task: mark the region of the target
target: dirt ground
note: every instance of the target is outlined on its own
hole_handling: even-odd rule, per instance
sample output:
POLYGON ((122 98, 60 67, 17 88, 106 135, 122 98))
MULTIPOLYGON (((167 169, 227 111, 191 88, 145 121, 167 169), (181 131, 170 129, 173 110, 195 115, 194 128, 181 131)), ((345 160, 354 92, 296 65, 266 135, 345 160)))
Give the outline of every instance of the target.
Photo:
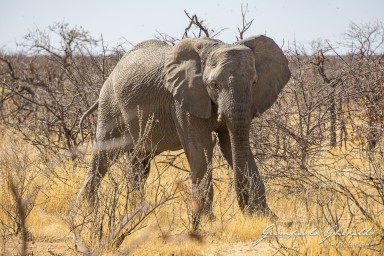
MULTIPOLYGON (((196 254, 193 253, 193 249, 183 252, 178 249, 176 244, 174 252, 170 251, 165 253, 159 253, 156 255, 179 255, 179 253, 186 255, 212 255, 223 256, 228 255, 239 256, 256 255, 273 255, 274 250, 269 243, 262 243, 254 246, 251 241, 248 242, 238 242, 224 243, 220 242, 204 243, 201 245, 196 244, 197 247, 196 254)), ((65 240, 43 240, 31 242, 28 243, 28 251, 27 255, 39 255, 37 256, 53 255, 57 256, 62 255, 81 255, 81 253, 77 252, 74 247, 74 243, 69 235, 65 240)), ((18 247, 20 246, 17 241, 13 240, 6 246, 7 250, 5 255, 18 255, 18 247)), ((137 253, 133 250, 127 254, 130 255, 144 255, 140 249, 137 253)), ((118 252, 107 254, 110 255, 126 255, 118 252)), ((146 255, 152 255, 150 252, 146 255)))

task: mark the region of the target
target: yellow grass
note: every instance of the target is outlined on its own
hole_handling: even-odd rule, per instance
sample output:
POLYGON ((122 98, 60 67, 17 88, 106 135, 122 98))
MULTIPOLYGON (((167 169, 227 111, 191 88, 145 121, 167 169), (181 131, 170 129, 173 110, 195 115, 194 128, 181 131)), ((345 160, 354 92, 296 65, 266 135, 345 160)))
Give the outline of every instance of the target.
MULTIPOLYGON (((127 238, 117 252, 112 249, 105 250, 103 255, 114 255, 119 252, 123 255, 263 255, 270 255, 277 252, 294 255, 298 252, 308 255, 333 255, 334 253, 349 254, 353 252, 372 254, 367 245, 375 237, 382 235, 377 233, 364 237, 352 237, 348 236, 330 237, 324 243, 320 243, 331 227, 325 219, 320 204, 328 201, 330 213, 339 216, 344 212, 344 201, 336 195, 330 195, 323 191, 311 191, 295 195, 283 196, 272 184, 268 186, 268 201, 271 208, 280 218, 278 222, 259 216, 246 216, 242 214, 237 204, 233 188, 227 186, 233 177, 223 168, 214 168, 214 212, 217 220, 210 221, 203 217, 200 230, 194 233, 190 230, 190 222, 187 213, 191 206, 190 199, 190 181, 187 173, 160 163, 166 159, 163 155, 154 160, 147 184, 153 185, 160 176, 160 183, 170 191, 176 191, 177 198, 167 203, 147 219, 145 227, 127 238), (266 238, 256 245, 253 243, 262 236, 268 226, 273 226, 272 231, 278 234, 308 233, 316 228, 318 236, 295 236, 278 238, 266 238)), ((34 182, 41 188, 33 209, 27 219, 26 225, 30 233, 29 251, 37 255, 50 255, 54 253, 68 255, 77 255, 71 231, 67 224, 69 213, 84 179, 87 165, 76 165, 68 159, 57 161, 51 171, 58 173, 60 177, 43 175, 39 173, 44 165, 39 161, 37 152, 9 134, 0 136, 0 147, 4 153, 7 147, 14 147, 16 152, 32 152, 30 160, 33 165, 26 171, 38 173, 34 182)), ((17 253, 21 241, 14 237, 6 239, 5 248, 0 247, 0 254, 11 255, 17 253)), ((344 153, 336 150, 323 157, 326 165, 329 160, 329 165, 336 169, 343 168, 343 162, 335 162, 333 158, 344 153)), ((373 226, 367 220, 355 219, 350 230, 358 230, 373 226)), ((184 154, 174 163, 180 167, 189 169, 184 154)), ((11 197, 6 197, 7 189, 1 189, 0 204, 11 197)), ((149 192, 146 196, 148 201, 155 200, 154 190, 148 187, 149 192)), ((348 218, 340 220, 340 224, 347 228, 350 224, 348 218)), ((360 160, 351 159, 359 166, 364 166, 360 160)), ((1 186, 6 186, 2 177, 1 186)), ((83 163, 90 161, 87 156, 83 163)), ((4 213, 0 208, 0 218, 4 213)), ((383 215, 378 218, 383 223, 383 215)))

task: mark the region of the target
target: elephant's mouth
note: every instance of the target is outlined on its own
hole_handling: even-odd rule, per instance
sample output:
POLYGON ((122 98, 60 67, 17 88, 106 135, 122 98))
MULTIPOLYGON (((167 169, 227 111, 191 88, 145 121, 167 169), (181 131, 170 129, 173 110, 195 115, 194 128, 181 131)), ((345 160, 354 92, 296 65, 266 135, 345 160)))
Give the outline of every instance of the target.
POLYGON ((217 122, 221 123, 223 120, 223 114, 219 113, 217 118, 217 122))

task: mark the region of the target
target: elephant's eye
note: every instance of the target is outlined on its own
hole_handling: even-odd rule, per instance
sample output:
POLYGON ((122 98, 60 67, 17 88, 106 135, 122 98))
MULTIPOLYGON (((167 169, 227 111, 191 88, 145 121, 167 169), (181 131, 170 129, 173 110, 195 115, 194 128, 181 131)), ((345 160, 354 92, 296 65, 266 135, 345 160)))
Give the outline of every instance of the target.
POLYGON ((210 82, 210 87, 214 89, 219 89, 219 85, 218 85, 217 81, 213 80, 210 82))
POLYGON ((254 80, 252 86, 254 87, 256 84, 257 83, 256 80, 254 80))

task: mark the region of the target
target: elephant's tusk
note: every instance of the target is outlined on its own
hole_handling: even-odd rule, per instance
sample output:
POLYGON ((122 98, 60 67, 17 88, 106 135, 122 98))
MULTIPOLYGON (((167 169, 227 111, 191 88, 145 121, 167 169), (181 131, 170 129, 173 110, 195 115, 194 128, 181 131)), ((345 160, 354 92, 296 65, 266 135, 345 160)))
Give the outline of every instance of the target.
POLYGON ((219 122, 223 121, 222 120, 222 114, 219 114, 217 120, 219 122))

